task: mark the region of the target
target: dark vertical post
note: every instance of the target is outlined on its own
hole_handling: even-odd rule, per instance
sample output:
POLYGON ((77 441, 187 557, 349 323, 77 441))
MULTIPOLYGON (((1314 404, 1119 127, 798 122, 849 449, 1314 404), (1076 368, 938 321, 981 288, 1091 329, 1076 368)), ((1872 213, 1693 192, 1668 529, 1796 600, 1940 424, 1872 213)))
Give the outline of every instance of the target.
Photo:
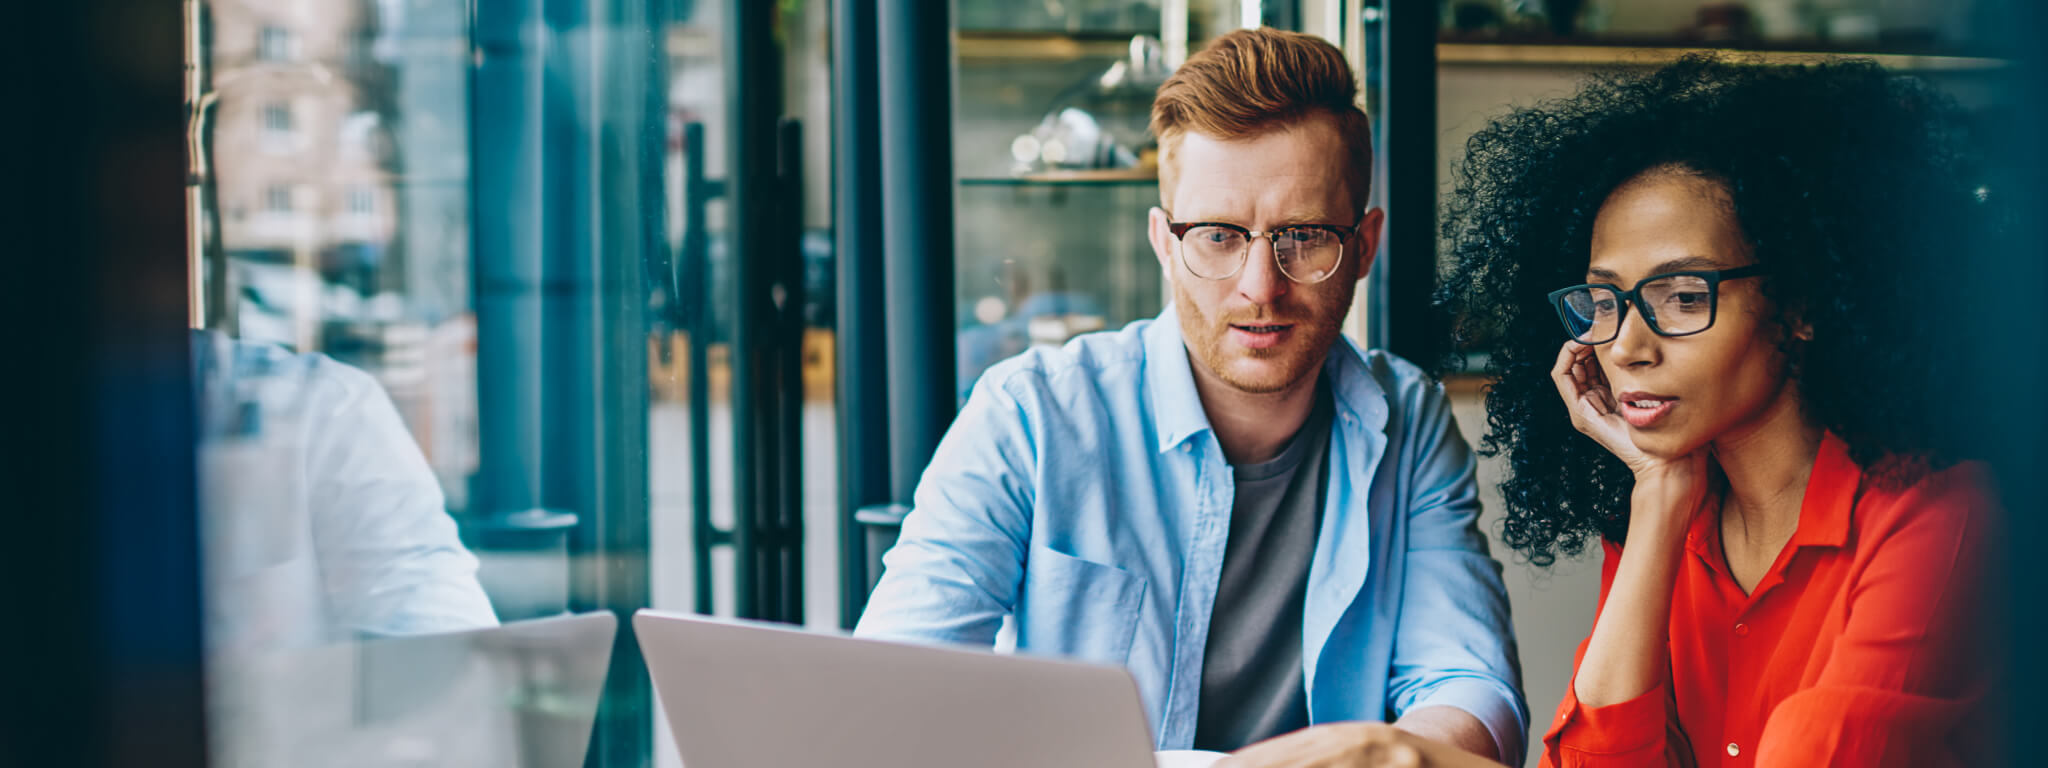
POLYGON ((878 0, 878 35, 882 52, 878 67, 881 102, 882 198, 888 201, 883 217, 886 316, 891 490, 895 501, 907 504, 924 469, 956 410, 953 260, 955 195, 952 150, 953 53, 949 4, 894 0, 878 0))
POLYGON ((891 501, 886 365, 876 364, 886 359, 882 227, 883 205, 877 65, 876 0, 836 0, 833 7, 834 137, 834 222, 838 301, 835 341, 839 434, 840 528, 840 614, 843 627, 851 629, 865 607, 868 589, 866 534, 855 516, 858 509, 891 501))
POLYGON ((771 542, 774 590, 765 598, 771 600, 765 618, 800 624, 804 620, 802 457, 802 411, 803 407, 802 348, 804 329, 805 280, 802 247, 803 197, 802 123, 786 117, 776 127, 779 235, 774 252, 775 272, 770 290, 772 322, 767 326, 777 332, 772 352, 773 382, 773 463, 768 469, 774 489, 774 505, 766 511, 773 516, 763 526, 774 533, 771 542))
POLYGON ((540 507, 541 300, 538 289, 541 281, 544 228, 541 156, 543 62, 536 52, 542 17, 541 0, 476 0, 472 40, 479 54, 472 81, 472 203, 475 309, 478 327, 478 438, 482 451, 470 508, 480 517, 540 507))
POLYGON ((1382 336, 1386 350, 1424 366, 1432 365, 1443 347, 1443 335, 1447 329, 1430 306, 1436 283, 1436 108, 1436 31, 1439 18, 1435 2, 1386 2, 1379 6, 1380 50, 1383 56, 1379 107, 1385 131, 1375 140, 1396 151, 1384 152, 1386 229, 1374 269, 1382 279, 1373 296, 1384 311, 1375 310, 1374 336, 1382 336))
POLYGON ((10 662, 0 706, 0 764, 83 766, 149 765, 200 768, 206 765, 200 529, 196 495, 185 194, 187 106, 181 113, 183 6, 159 0, 92 0, 12 6, 18 61, 33 62, 37 75, 18 81, 8 209, 20 225, 9 229, 7 322, 10 413, 4 474, 9 528, 0 549, 0 576, 9 586, 10 630, 0 644, 10 662))
POLYGON ((711 520, 709 348, 716 334, 712 298, 707 209, 709 199, 717 194, 716 185, 705 178, 704 124, 693 122, 683 126, 683 231, 677 270, 673 279, 679 301, 678 311, 688 335, 687 366, 691 494, 691 519, 693 531, 694 609, 706 615, 714 613, 712 551, 724 539, 711 520))
POLYGON ((736 616, 766 619, 763 596, 775 591, 773 558, 762 558, 761 522, 775 498, 772 490, 775 449, 770 419, 774 400, 772 306, 775 231, 793 223, 778 221, 776 127, 781 108, 782 76, 773 27, 775 4, 756 0, 726 0, 725 86, 729 117, 727 134, 731 159, 726 185, 730 216, 727 256, 732 259, 734 318, 731 341, 736 616))

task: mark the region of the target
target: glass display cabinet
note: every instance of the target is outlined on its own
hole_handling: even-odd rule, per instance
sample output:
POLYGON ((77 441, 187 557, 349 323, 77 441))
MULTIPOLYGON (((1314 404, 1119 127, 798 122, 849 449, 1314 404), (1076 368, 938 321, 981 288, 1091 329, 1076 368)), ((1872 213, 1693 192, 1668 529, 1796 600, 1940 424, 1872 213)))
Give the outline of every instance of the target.
POLYGON ((1146 212, 1158 202, 1156 142, 1147 129, 1152 97, 1174 66, 1208 40, 1236 28, 1260 25, 1317 32, 1343 45, 1345 24, 1303 22, 1339 17, 1337 3, 1212 0, 958 0, 956 16, 957 103, 953 153, 958 183, 955 279, 958 391, 963 398, 982 370, 1033 345, 1057 345, 1080 333, 1114 328, 1159 313, 1168 294, 1146 237, 1146 212))

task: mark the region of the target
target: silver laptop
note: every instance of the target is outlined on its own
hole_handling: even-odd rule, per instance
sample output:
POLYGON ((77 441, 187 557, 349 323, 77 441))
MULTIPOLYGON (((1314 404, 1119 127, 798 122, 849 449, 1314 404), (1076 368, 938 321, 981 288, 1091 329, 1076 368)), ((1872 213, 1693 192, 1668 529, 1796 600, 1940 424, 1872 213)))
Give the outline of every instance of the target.
POLYGON ((1151 740, 1137 686, 1124 668, 972 650, 898 644, 807 632, 792 628, 641 610, 632 618, 635 633, 684 764, 689 768, 1051 768, 1153 768, 1151 740))

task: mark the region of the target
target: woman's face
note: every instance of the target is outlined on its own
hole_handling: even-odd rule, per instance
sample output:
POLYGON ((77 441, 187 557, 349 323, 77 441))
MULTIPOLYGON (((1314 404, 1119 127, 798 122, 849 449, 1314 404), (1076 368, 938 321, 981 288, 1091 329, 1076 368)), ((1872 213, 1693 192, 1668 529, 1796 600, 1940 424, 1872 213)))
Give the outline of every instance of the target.
MULTIPOLYGON (((1782 333, 1773 308, 1763 295, 1757 278, 1721 281, 1715 320, 1706 331, 1671 339, 1652 332, 1636 308, 1630 307, 1613 342, 1594 346, 1596 358, 1639 449, 1654 456, 1678 457, 1768 422, 1772 416, 1794 408, 1779 342, 1782 333)), ((1676 271, 1732 269, 1753 263, 1751 250, 1732 211, 1727 191, 1721 184, 1680 171, 1655 168, 1621 185, 1605 202, 1595 219, 1586 281, 1630 289, 1649 277, 1676 271)))

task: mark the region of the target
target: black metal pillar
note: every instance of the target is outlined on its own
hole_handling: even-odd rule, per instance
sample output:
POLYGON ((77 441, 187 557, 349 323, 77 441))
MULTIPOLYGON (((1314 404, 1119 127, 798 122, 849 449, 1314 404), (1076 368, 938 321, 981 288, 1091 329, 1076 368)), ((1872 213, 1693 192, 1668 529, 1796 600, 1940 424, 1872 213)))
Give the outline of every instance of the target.
POLYGON ((1392 353, 1426 366, 1437 362, 1448 327, 1431 307, 1436 281, 1436 160, 1436 40, 1439 17, 1437 3, 1381 0, 1375 9, 1378 19, 1381 84, 1377 107, 1384 132, 1374 138, 1383 147, 1395 149, 1377 154, 1383 161, 1385 228, 1374 270, 1373 341, 1392 353))
POLYGON ((727 140, 731 157, 725 188, 729 205, 728 254, 732 260, 734 315, 731 337, 736 614, 741 617, 790 622, 801 621, 800 438, 801 383, 797 373, 801 340, 800 309, 802 286, 798 234, 803 224, 790 192, 802 160, 794 151, 795 124, 782 121, 782 60, 775 33, 775 4, 748 0, 727 0, 726 95, 729 112, 727 140))
POLYGON ((886 359, 882 221, 883 209, 875 0, 834 0, 834 36, 834 217, 838 302, 836 340, 840 505, 840 611, 842 626, 851 629, 864 609, 870 585, 867 538, 857 510, 890 502, 887 368, 874 362, 886 359))
POLYGON ((877 30, 882 54, 879 65, 882 176, 885 301, 889 309, 885 321, 892 496, 898 503, 909 503, 918 480, 955 413, 954 242, 955 181, 952 163, 953 79, 952 31, 948 4, 895 0, 878 0, 877 30))
POLYGON ((731 545, 730 532, 719 529, 712 523, 709 348, 717 336, 707 222, 709 199, 723 195, 723 184, 705 178, 705 126, 694 121, 683 126, 681 147, 683 158, 682 198, 683 229, 675 268, 671 276, 679 324, 688 334, 686 366, 689 461, 687 470, 691 479, 691 518, 693 533, 694 611, 708 615, 715 613, 712 553, 715 547, 731 545))

